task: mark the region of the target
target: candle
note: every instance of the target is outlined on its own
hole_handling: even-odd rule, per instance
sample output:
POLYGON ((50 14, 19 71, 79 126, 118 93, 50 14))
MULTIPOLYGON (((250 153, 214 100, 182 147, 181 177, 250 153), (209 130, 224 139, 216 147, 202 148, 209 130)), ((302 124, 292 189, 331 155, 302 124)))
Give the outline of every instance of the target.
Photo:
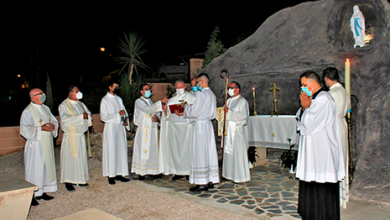
POLYGON ((255 87, 252 87, 253 93, 253 97, 254 111, 254 115, 257 116, 256 108, 255 99, 255 87))
POLYGON ((350 79, 350 63, 349 59, 346 59, 345 66, 345 88, 346 90, 349 95, 350 97, 351 95, 350 79))
MULTIPOLYGON (((345 88, 348 94, 350 99, 351 99, 351 93, 350 76, 350 62, 348 58, 347 57, 345 64, 345 88)), ((348 111, 348 115, 350 114, 351 110, 351 106, 349 106, 348 111)))

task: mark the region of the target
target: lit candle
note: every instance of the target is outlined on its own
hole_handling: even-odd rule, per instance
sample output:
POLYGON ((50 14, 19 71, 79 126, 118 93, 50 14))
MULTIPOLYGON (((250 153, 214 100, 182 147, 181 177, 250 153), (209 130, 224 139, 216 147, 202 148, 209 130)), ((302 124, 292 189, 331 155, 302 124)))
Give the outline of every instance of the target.
POLYGON ((351 95, 350 79, 350 64, 349 59, 346 59, 345 66, 345 88, 347 92, 349 95, 350 97, 351 95))
POLYGON ((252 87, 253 93, 253 97, 254 111, 254 115, 257 116, 256 108, 255 99, 255 87, 252 87))
POLYGON ((255 98, 255 87, 252 88, 253 92, 253 98, 255 98))

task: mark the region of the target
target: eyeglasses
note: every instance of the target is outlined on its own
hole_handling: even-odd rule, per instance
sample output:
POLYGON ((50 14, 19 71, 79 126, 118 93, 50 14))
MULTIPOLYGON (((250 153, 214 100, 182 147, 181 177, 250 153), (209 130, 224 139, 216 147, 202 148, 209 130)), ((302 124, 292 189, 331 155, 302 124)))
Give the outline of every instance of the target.
POLYGON ((33 96, 42 95, 44 94, 42 93, 36 93, 38 94, 34 94, 33 96))
POLYGON ((239 87, 227 87, 230 89, 237 89, 239 87))

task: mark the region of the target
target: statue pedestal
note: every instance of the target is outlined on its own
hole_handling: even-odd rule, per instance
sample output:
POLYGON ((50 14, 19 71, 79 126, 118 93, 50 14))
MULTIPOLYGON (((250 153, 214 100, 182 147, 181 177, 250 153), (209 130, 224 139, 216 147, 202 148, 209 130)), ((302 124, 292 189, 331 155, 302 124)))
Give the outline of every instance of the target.
POLYGON ((22 179, 8 173, 0 173, 0 220, 17 219, 27 219, 27 217, 31 203, 32 198, 34 191, 38 190, 38 187, 22 179))

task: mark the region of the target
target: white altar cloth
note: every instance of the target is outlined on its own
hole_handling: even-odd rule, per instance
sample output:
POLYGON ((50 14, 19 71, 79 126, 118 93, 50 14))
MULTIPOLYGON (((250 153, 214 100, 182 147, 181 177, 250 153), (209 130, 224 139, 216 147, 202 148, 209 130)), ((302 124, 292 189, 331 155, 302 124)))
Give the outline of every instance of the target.
POLYGON ((299 135, 296 130, 297 124, 296 120, 295 115, 283 115, 270 117, 270 115, 262 115, 258 116, 250 116, 248 122, 246 130, 247 138, 249 146, 263 147, 268 148, 290 149, 290 142, 286 139, 291 138, 291 145, 295 144, 293 150, 298 150, 299 135))

